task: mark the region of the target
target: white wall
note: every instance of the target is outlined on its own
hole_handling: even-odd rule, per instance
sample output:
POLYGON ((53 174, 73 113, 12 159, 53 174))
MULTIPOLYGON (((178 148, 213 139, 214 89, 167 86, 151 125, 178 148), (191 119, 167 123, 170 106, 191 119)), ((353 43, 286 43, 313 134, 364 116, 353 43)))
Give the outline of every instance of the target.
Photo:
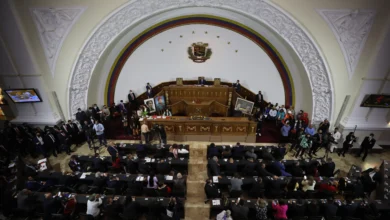
POLYGON ((233 82, 239 79, 242 85, 255 92, 262 90, 266 100, 284 104, 285 100, 284 89, 280 75, 272 61, 264 51, 252 41, 230 30, 223 28, 208 25, 194 24, 174 28, 166 31, 153 37, 137 48, 124 65, 118 80, 115 92, 115 101, 117 102, 122 99, 126 99, 130 88, 138 94, 145 92, 145 83, 149 82, 154 85, 167 81, 173 80, 177 77, 182 77, 185 79, 197 79, 198 76, 205 76, 207 80, 212 80, 220 77, 222 81, 233 82), (210 59, 203 63, 196 63, 188 58, 187 48, 196 42, 207 42, 213 53, 210 59))

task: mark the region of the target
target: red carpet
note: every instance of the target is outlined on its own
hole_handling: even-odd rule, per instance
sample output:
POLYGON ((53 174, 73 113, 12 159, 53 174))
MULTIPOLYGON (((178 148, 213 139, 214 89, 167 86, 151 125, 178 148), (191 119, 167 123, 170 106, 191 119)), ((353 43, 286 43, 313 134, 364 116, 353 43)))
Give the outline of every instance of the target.
POLYGON ((256 142, 259 143, 279 143, 280 141, 280 130, 279 126, 276 126, 275 121, 264 121, 262 126, 262 130, 261 137, 258 137, 257 135, 256 142))

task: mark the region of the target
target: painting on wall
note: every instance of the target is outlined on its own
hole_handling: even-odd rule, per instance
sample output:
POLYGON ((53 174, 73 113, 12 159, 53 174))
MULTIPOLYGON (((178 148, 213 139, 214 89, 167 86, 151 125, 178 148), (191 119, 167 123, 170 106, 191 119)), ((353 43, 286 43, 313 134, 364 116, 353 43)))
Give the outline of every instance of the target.
POLYGON ((153 98, 148 98, 150 99, 145 99, 144 102, 145 106, 148 108, 149 112, 149 113, 153 113, 157 111, 156 110, 155 103, 153 98))
POLYGON ((158 96, 154 98, 155 100, 155 106, 157 111, 160 112, 164 111, 166 106, 165 101, 165 100, 164 96, 158 96))
POLYGON ((364 100, 361 105, 361 107, 365 107, 382 108, 390 108, 390 95, 374 94, 370 94, 372 95, 368 95, 362 100, 364 100))
POLYGON ((235 108, 236 111, 240 111, 244 114, 251 114, 254 104, 255 103, 241 98, 237 98, 235 108))

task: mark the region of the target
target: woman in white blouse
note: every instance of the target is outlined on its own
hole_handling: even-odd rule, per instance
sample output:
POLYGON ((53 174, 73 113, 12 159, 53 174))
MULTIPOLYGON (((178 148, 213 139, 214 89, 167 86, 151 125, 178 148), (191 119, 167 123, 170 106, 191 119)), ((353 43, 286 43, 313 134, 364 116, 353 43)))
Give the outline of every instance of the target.
POLYGON ((302 191, 306 192, 308 190, 314 190, 316 182, 312 176, 309 176, 307 180, 306 179, 302 180, 301 184, 302 186, 302 191))
POLYGON ((92 215, 93 217, 97 217, 99 215, 100 211, 99 207, 102 203, 102 198, 101 200, 100 195, 91 195, 87 203, 87 210, 86 214, 88 215, 92 215))

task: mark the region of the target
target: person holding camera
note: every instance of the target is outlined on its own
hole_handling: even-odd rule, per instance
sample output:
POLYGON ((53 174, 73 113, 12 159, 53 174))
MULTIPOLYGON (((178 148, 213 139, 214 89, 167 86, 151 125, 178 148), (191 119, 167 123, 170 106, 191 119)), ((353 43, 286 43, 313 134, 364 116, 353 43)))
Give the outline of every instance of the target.
POLYGON ((341 156, 345 157, 345 152, 346 154, 351 147, 352 147, 354 142, 356 142, 356 137, 354 136, 354 132, 350 132, 346 137, 345 141, 343 143, 343 147, 342 149, 338 151, 338 156, 343 155, 341 156))

